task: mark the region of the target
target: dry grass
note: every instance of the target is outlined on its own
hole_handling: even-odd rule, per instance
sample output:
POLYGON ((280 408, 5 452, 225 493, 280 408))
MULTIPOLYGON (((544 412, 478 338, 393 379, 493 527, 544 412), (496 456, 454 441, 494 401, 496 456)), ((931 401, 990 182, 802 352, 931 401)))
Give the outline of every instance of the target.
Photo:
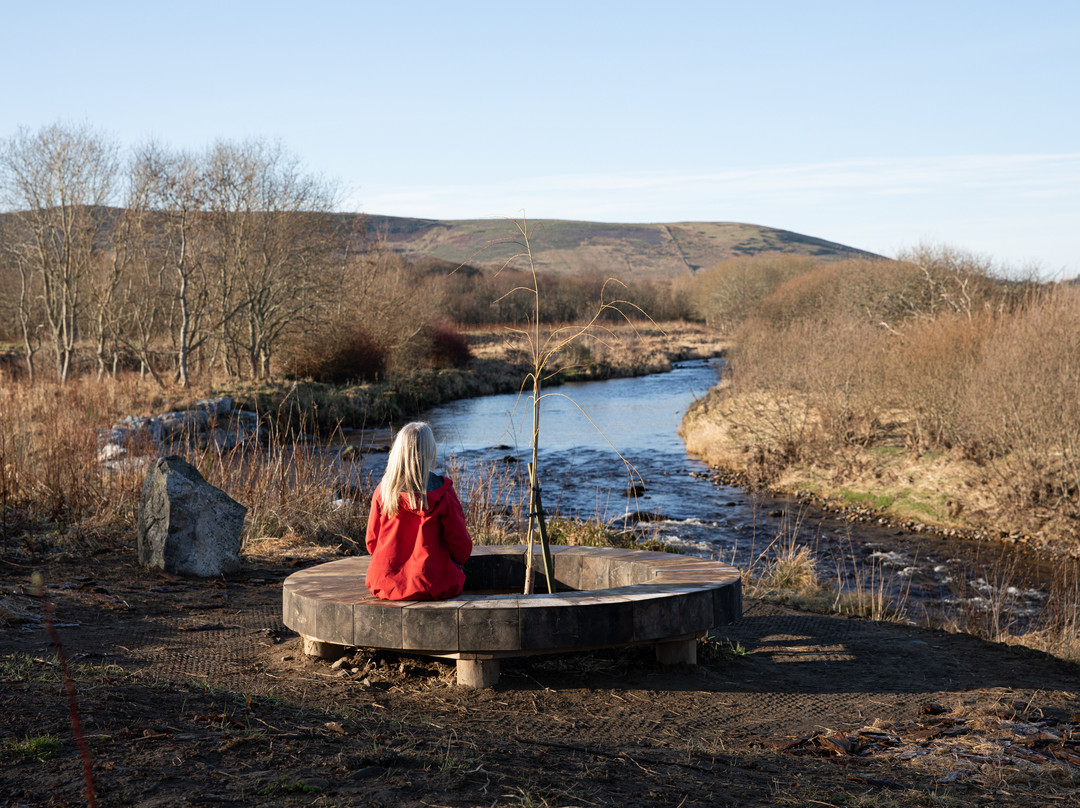
POLYGON ((909 622, 908 597, 911 582, 898 582, 897 577, 889 573, 884 565, 876 558, 867 563, 859 563, 852 552, 848 563, 837 562, 836 585, 836 597, 831 608, 834 612, 845 615, 853 615, 877 621, 909 622))
MULTIPOLYGON (((102 380, 78 379, 65 385, 47 383, 6 385, 0 393, 0 525, 5 544, 47 538, 63 543, 86 544, 120 537, 131 540, 147 466, 158 450, 149 444, 130 446, 124 462, 109 470, 99 461, 97 433, 126 415, 159 413, 199 394, 188 390, 174 398, 134 375, 102 380)), ((274 440, 241 450, 198 449, 193 441, 180 451, 183 457, 197 467, 206 479, 249 508, 244 540, 266 536, 297 537, 322 544, 338 542, 352 547, 362 535, 366 517, 364 494, 358 490, 343 491, 346 468, 308 435, 290 433, 290 441, 274 440)))
MULTIPOLYGON (((593 374, 625 376, 670 370, 671 361, 718 356, 731 347, 731 341, 703 326, 687 322, 635 323, 622 322, 595 326, 594 330, 578 338, 563 354, 556 357, 553 364, 576 378, 593 374)), ((488 327, 471 329, 468 336, 473 355, 479 360, 523 367, 528 360, 517 334, 507 325, 493 325, 488 327)), ((524 375, 519 369, 514 377, 519 385, 524 375)), ((565 326, 554 325, 543 328, 553 329, 565 326)))
MULTIPOLYGON (((349 552, 358 550, 365 528, 370 487, 360 464, 346 462, 320 445, 334 440, 334 426, 351 414, 367 426, 399 416, 408 407, 425 406, 464 395, 518 389, 522 376, 511 360, 500 328, 472 336, 480 358, 474 371, 432 371, 389 390, 386 385, 341 389, 312 383, 240 388, 235 397, 250 408, 261 408, 262 421, 272 426, 268 441, 239 450, 198 449, 195 441, 175 448, 210 481, 249 509, 244 536, 246 552, 276 542, 308 542, 349 552)), ((126 415, 149 416, 188 407, 193 401, 222 393, 208 381, 190 388, 159 385, 132 372, 112 378, 77 377, 65 385, 40 380, 34 385, 0 374, 0 539, 6 545, 44 540, 77 545, 103 541, 132 541, 146 466, 160 449, 150 445, 130 447, 125 462, 108 471, 98 459, 98 434, 126 415)), ((599 364, 615 374, 639 373, 673 357, 709 356, 719 349, 715 336, 696 326, 622 326, 585 346, 599 364)), ((519 542, 524 508, 512 468, 494 463, 469 478, 462 496, 478 543, 519 542)), ((284 552, 295 553, 296 546, 281 546, 284 552)))
POLYGON ((527 505, 527 489, 522 479, 523 473, 519 465, 493 460, 467 467, 450 458, 446 469, 458 489, 471 535, 476 545, 500 545, 520 543, 523 539, 527 505))
POLYGON ((1074 360, 1080 349, 1080 289, 993 281, 952 254, 923 256, 942 265, 926 270, 909 267, 898 281, 892 265, 842 264, 788 280, 763 299, 739 332, 724 386, 694 407, 683 425, 689 448, 713 463, 746 473, 749 483, 787 489, 807 488, 829 499, 843 500, 850 491, 884 502, 883 511, 895 520, 1023 535, 1036 543, 1080 553, 1080 368, 1074 360))
POLYGON ((802 543, 798 537, 802 534, 806 513, 802 511, 793 516, 785 515, 778 526, 775 535, 763 550, 754 554, 742 575, 744 590, 748 596, 814 611, 858 616, 880 621, 908 622, 907 595, 908 585, 900 584, 879 561, 860 562, 852 551, 848 558, 837 561, 834 577, 830 578, 826 572, 826 563, 813 545, 802 543))
POLYGON ((97 446, 96 430, 107 427, 121 415, 140 414, 152 394, 149 387, 134 376, 100 382, 79 379, 64 385, 43 382, 33 386, 8 381, 0 390, 0 530, 6 542, 16 535, 56 532, 76 541, 88 540, 103 530, 132 524, 143 476, 134 469, 116 474, 106 474, 96 460, 97 446))

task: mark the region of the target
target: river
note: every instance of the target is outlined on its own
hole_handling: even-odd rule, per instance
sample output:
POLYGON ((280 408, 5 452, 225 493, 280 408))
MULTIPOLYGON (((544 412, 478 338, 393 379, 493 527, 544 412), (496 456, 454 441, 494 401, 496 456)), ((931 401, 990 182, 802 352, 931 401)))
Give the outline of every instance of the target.
MULTIPOLYGON (((539 468, 547 514, 600 520, 618 527, 636 526, 646 535, 694 555, 728 561, 741 567, 750 566, 778 535, 796 535, 798 542, 814 547, 820 559, 820 573, 845 587, 874 584, 917 611, 927 604, 980 607, 980 602, 1008 597, 1020 615, 1037 612, 1044 598, 1041 586, 1007 582, 1000 587, 988 570, 999 564, 1001 551, 878 525, 852 524, 832 514, 810 512, 795 499, 768 499, 734 487, 713 483, 707 465, 688 454, 677 429, 688 406, 718 382, 722 360, 679 362, 670 373, 549 387, 540 403, 539 468)), ((436 434, 442 463, 466 476, 495 462, 520 470, 522 480, 530 454, 531 411, 528 396, 508 394, 458 400, 424 414, 436 434)), ((386 456, 370 455, 364 470, 379 475, 386 456)), ((383 434, 368 440, 387 440, 383 434)))

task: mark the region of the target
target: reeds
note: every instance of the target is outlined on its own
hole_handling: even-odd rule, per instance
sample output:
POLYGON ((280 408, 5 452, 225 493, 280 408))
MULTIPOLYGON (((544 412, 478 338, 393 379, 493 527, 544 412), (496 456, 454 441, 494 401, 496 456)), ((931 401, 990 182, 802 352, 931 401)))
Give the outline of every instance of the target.
POLYGON ((695 414, 687 422, 688 431, 705 429, 701 422, 720 419, 728 449, 701 449, 733 465, 741 461, 751 478, 763 484, 790 484, 793 478, 805 481, 810 467, 826 468, 834 490, 852 481, 873 491, 892 481, 898 504, 893 516, 950 527, 1016 530, 1058 544, 1080 542, 1080 368, 1074 360, 1080 348, 1080 291, 1073 286, 1006 280, 950 251, 924 251, 913 256, 922 263, 848 262, 814 269, 780 282, 745 311, 719 404, 724 416, 695 414), (935 511, 918 516, 903 494, 906 489, 931 495, 944 489, 947 495, 935 511), (949 455, 948 479, 921 473, 919 464, 943 454, 949 455), (883 463, 884 452, 895 452, 895 462, 883 463))
POLYGON ((880 621, 909 622, 908 601, 910 584, 892 575, 878 559, 860 560, 850 545, 847 553, 833 559, 834 573, 830 579, 827 561, 817 547, 817 536, 809 544, 804 538, 807 512, 801 508, 794 516, 787 513, 783 515, 771 539, 762 551, 750 554, 750 561, 743 572, 743 583, 748 596, 815 611, 857 616, 880 621))
POLYGON ((860 562, 856 557, 853 547, 849 547, 847 558, 836 560, 836 595, 831 609, 838 614, 853 615, 877 621, 909 622, 909 611, 910 579, 904 580, 890 573, 881 559, 872 557, 868 562, 860 562))
POLYGON ((445 463, 447 472, 454 481, 462 503, 470 533, 475 544, 482 545, 516 544, 522 542, 527 504, 527 493, 520 467, 516 464, 491 459, 467 465, 452 456, 445 463))
POLYGON ((122 471, 118 474, 107 474, 97 460, 97 430, 111 425, 113 412, 129 406, 135 411, 135 387, 129 380, 98 382, 79 379, 64 385, 43 382, 33 385, 9 382, 0 392, 0 535, 6 546, 18 537, 54 534, 78 541, 87 540, 101 530, 131 523, 142 477, 122 471))
POLYGON ((1029 576, 1025 578, 1014 558, 1003 554, 986 562, 967 564, 954 577, 953 594, 927 615, 927 623, 951 631, 968 633, 991 641, 1028 647, 1074 662, 1080 662, 1080 563, 1073 559, 1059 559, 1050 568, 1048 581, 1043 589, 1033 589, 1029 576))
POLYGON ((857 616, 872 620, 922 624, 926 627, 970 634, 995 642, 1025 646, 1080 663, 1080 561, 1062 558, 1053 564, 1048 588, 1040 593, 1025 579, 1015 557, 1002 553, 999 557, 967 563, 954 572, 954 596, 929 603, 914 603, 911 599, 911 578, 891 571, 881 558, 860 559, 850 543, 846 552, 833 558, 833 576, 828 575, 829 562, 818 548, 815 540, 804 539, 805 510, 793 516, 784 516, 763 550, 750 553, 750 560, 743 570, 744 592, 750 597, 815 611, 857 616))
MULTIPOLYGON (((149 464, 162 448, 142 439, 129 444, 121 461, 106 465, 98 456, 98 433, 126 415, 145 414, 147 401, 165 403, 151 387, 132 376, 100 380, 78 379, 65 384, 10 384, 0 392, 0 527, 5 545, 33 537, 65 542, 129 541, 133 538, 142 485, 149 464)), ((197 467, 207 480, 249 508, 244 535, 245 542, 264 536, 291 537, 322 544, 339 543, 353 550, 364 534, 369 491, 362 477, 362 466, 341 460, 339 450, 324 445, 316 428, 288 411, 295 402, 286 401, 263 421, 270 433, 265 441, 250 441, 238 449, 224 450, 211 442, 201 448, 194 435, 184 435, 169 447, 197 467)))

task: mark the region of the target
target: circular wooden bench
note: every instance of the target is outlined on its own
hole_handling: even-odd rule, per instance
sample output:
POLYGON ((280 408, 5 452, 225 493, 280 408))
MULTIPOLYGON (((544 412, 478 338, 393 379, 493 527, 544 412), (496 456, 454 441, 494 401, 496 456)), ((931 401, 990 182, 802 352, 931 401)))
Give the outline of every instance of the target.
POLYGON ((740 572, 724 562, 659 552, 571 546, 551 547, 557 592, 549 595, 538 548, 533 552, 537 595, 513 594, 524 582, 526 550, 524 546, 476 546, 466 567, 466 590, 456 598, 440 601, 386 601, 373 598, 363 584, 370 556, 350 557, 296 572, 285 580, 283 588, 283 623, 302 636, 306 654, 332 659, 342 656, 346 647, 377 648, 457 660, 458 684, 482 688, 497 683, 499 658, 649 643, 656 644, 658 661, 667 664, 696 662, 696 642, 711 628, 733 622, 741 613, 740 572))

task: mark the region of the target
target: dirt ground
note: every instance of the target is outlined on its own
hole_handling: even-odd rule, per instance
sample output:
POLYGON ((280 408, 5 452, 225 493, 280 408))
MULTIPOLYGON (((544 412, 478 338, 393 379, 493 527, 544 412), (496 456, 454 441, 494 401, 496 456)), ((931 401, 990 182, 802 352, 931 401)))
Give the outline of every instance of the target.
POLYGON ((825 806, 1080 805, 1080 668, 1035 652, 912 627, 805 613, 751 600, 742 619, 699 646, 699 665, 670 669, 656 665, 650 648, 526 659, 504 664, 499 687, 476 692, 455 687, 452 664, 357 649, 340 667, 302 656, 299 639, 281 623, 281 581, 310 559, 248 558, 242 574, 225 582, 182 580, 137 566, 134 547, 32 557, 10 551, 0 557, 0 806, 86 805, 83 770, 62 677, 30 579, 40 571, 73 678, 98 806, 236 805, 397 806, 825 806), (42 751, 29 741, 53 735, 55 749, 42 751))

